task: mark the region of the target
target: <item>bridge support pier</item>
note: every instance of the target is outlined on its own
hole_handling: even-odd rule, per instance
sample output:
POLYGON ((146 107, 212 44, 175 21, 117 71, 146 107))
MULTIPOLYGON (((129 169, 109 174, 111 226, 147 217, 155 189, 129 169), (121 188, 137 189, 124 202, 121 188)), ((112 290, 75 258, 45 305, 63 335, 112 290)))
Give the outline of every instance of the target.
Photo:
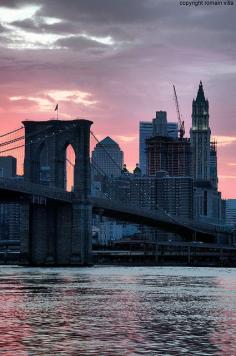
POLYGON ((29 225, 30 227, 29 220, 30 205, 28 202, 24 202, 21 204, 20 215, 20 231, 21 251, 21 262, 24 266, 25 265, 29 264, 30 256, 30 248, 29 229, 29 225))
POLYGON ((71 242, 71 253, 70 264, 73 265, 88 265, 92 264, 91 256, 92 246, 91 225, 92 227, 92 210, 90 202, 86 204, 78 203, 74 203, 72 206, 72 221, 73 219, 71 242))
POLYGON ((189 246, 187 247, 188 251, 188 264, 191 264, 191 247, 189 246))
POLYGON ((78 203, 59 205, 38 205, 29 203, 23 204, 22 209, 20 229, 21 233, 21 264, 25 265, 40 266, 78 266, 89 265, 92 263, 91 258, 91 221, 92 211, 91 204, 78 203))
POLYGON ((38 266, 44 266, 53 265, 57 266, 86 265, 91 264, 92 210, 90 200, 90 131, 91 121, 75 119, 77 120, 24 121, 25 131, 25 144, 24 177, 25 182, 39 186, 46 183, 42 180, 42 167, 46 165, 48 170, 47 189, 52 189, 58 196, 46 198, 44 188, 39 193, 39 197, 30 202, 28 208, 23 208, 21 239, 21 245, 22 263, 38 266), (74 149, 75 157, 73 191, 68 199, 63 200, 61 195, 66 188, 66 151, 69 144, 74 149))

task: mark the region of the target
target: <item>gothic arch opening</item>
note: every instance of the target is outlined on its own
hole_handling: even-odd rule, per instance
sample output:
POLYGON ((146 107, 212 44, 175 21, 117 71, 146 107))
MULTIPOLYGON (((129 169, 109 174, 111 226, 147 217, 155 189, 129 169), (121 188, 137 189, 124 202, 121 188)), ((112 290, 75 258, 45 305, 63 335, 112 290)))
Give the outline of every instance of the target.
POLYGON ((71 144, 69 144, 66 146, 65 155, 65 179, 64 184, 65 190, 70 192, 74 190, 74 176, 75 158, 75 153, 74 149, 71 144))

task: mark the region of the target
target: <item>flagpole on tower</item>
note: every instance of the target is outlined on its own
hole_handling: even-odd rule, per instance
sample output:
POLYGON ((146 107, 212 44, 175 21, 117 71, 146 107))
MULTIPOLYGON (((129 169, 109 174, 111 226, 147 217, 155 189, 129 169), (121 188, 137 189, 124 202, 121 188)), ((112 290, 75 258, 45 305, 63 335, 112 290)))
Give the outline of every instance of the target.
POLYGON ((57 121, 58 119, 58 104, 57 104, 54 111, 57 111, 57 121))

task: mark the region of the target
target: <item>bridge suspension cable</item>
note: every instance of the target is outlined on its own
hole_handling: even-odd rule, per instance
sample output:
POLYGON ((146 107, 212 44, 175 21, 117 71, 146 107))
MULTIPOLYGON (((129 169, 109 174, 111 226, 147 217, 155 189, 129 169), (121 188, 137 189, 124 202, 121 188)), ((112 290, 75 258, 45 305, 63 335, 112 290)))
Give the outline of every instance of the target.
MULTIPOLYGON (((53 131, 49 134, 45 134, 45 135, 39 138, 39 136, 34 142, 33 140, 21 145, 12 147, 8 149, 1 151, 0 150, 0 154, 6 152, 15 150, 20 148, 26 146, 38 143, 45 140, 45 138, 48 138, 57 135, 62 134, 67 131, 72 129, 70 128, 72 127, 67 126, 66 129, 53 131)), ((25 136, 20 136, 8 141, 1 143, 0 142, 0 147, 10 145, 21 140, 25 140, 25 136)), ((29 136, 28 135, 28 139, 39 135, 37 134, 42 133, 48 131, 48 127, 44 129, 40 130, 29 136)))
MULTIPOLYGON (((63 135, 67 131, 71 130, 73 125, 68 126, 66 125, 63 130, 59 128, 54 129, 50 129, 50 132, 48 132, 48 127, 38 130, 32 134, 27 136, 27 143, 25 143, 25 135, 23 135, 21 131, 25 128, 21 127, 4 134, 0 136, 0 156, 8 156, 10 155, 16 158, 17 166, 17 174, 23 174, 24 156, 25 147, 39 143, 50 137, 58 135, 63 135), (40 137, 36 137, 40 135, 40 137)), ((74 127, 77 125, 75 123, 73 126, 74 127)))
POLYGON ((19 131, 25 128, 22 126, 18 128, 8 132, 1 135, 0 134, 0 138, 4 137, 19 131))

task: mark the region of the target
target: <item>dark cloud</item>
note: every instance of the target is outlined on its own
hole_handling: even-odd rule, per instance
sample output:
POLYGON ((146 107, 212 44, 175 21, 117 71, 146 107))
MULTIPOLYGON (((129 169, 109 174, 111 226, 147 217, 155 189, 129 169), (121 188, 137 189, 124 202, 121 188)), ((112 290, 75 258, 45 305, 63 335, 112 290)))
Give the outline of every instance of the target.
POLYGON ((29 3, 29 1, 25 0, 26 1, 22 0, 1 0, 0 2, 0 6, 2 7, 15 8, 19 6, 21 6, 29 3))
POLYGON ((71 36, 71 37, 61 39, 56 41, 55 44, 55 45, 67 48, 79 50, 100 48, 105 50, 107 46, 94 40, 79 36, 75 37, 71 36))
POLYGON ((0 33, 7 31, 6 30, 1 24, 0 27, 0 33))
MULTIPOLYGON (((42 5, 39 15, 46 16, 56 17, 71 21, 87 21, 110 24, 115 23, 135 23, 144 21, 148 22, 156 19, 157 15, 155 9, 158 7, 160 11, 163 7, 162 1, 157 2, 152 0, 118 0, 114 1, 108 0, 70 0, 68 3, 63 0, 38 0, 40 1, 33 0, 29 1, 25 0, 1 0, 1 6, 12 7, 10 8, 22 6, 27 4, 42 5), (156 5, 160 4, 160 6, 156 5)), ((170 0, 166 0, 167 3, 170 0)))
POLYGON ((43 7, 41 11, 43 15, 58 17, 62 16, 68 20, 81 21, 86 20, 101 23, 105 22, 109 24, 114 22, 127 23, 141 21, 150 21, 156 18, 156 14, 153 10, 156 4, 149 0, 118 0, 114 1, 108 0, 70 0, 66 5, 65 1, 59 0, 52 0, 48 1, 42 1, 43 7))
MULTIPOLYGON (((77 35, 83 33, 100 36, 111 36, 118 41, 127 41, 139 44, 166 45, 174 45, 187 48, 196 47, 205 50, 224 52, 228 50, 234 55, 235 51, 231 44, 236 41, 236 35, 235 8, 225 6, 217 8, 211 7, 186 8, 179 6, 178 0, 118 0, 114 1, 108 0, 71 0, 67 3, 63 0, 42 0, 34 2, 42 7, 37 13, 34 19, 29 19, 22 21, 18 21, 13 24, 19 28, 38 33, 51 33, 63 35, 77 35), (43 16, 52 17, 57 17, 63 21, 50 25, 43 22, 43 16)), ((76 40, 72 40, 71 47, 76 48, 76 40)), ((19 6, 20 0, 17 2, 19 6)))
POLYGON ((22 21, 16 21, 12 22, 13 27, 14 26, 19 27, 25 30, 36 31, 36 32, 40 31, 40 24, 37 25, 37 23, 31 19, 26 19, 22 21))

